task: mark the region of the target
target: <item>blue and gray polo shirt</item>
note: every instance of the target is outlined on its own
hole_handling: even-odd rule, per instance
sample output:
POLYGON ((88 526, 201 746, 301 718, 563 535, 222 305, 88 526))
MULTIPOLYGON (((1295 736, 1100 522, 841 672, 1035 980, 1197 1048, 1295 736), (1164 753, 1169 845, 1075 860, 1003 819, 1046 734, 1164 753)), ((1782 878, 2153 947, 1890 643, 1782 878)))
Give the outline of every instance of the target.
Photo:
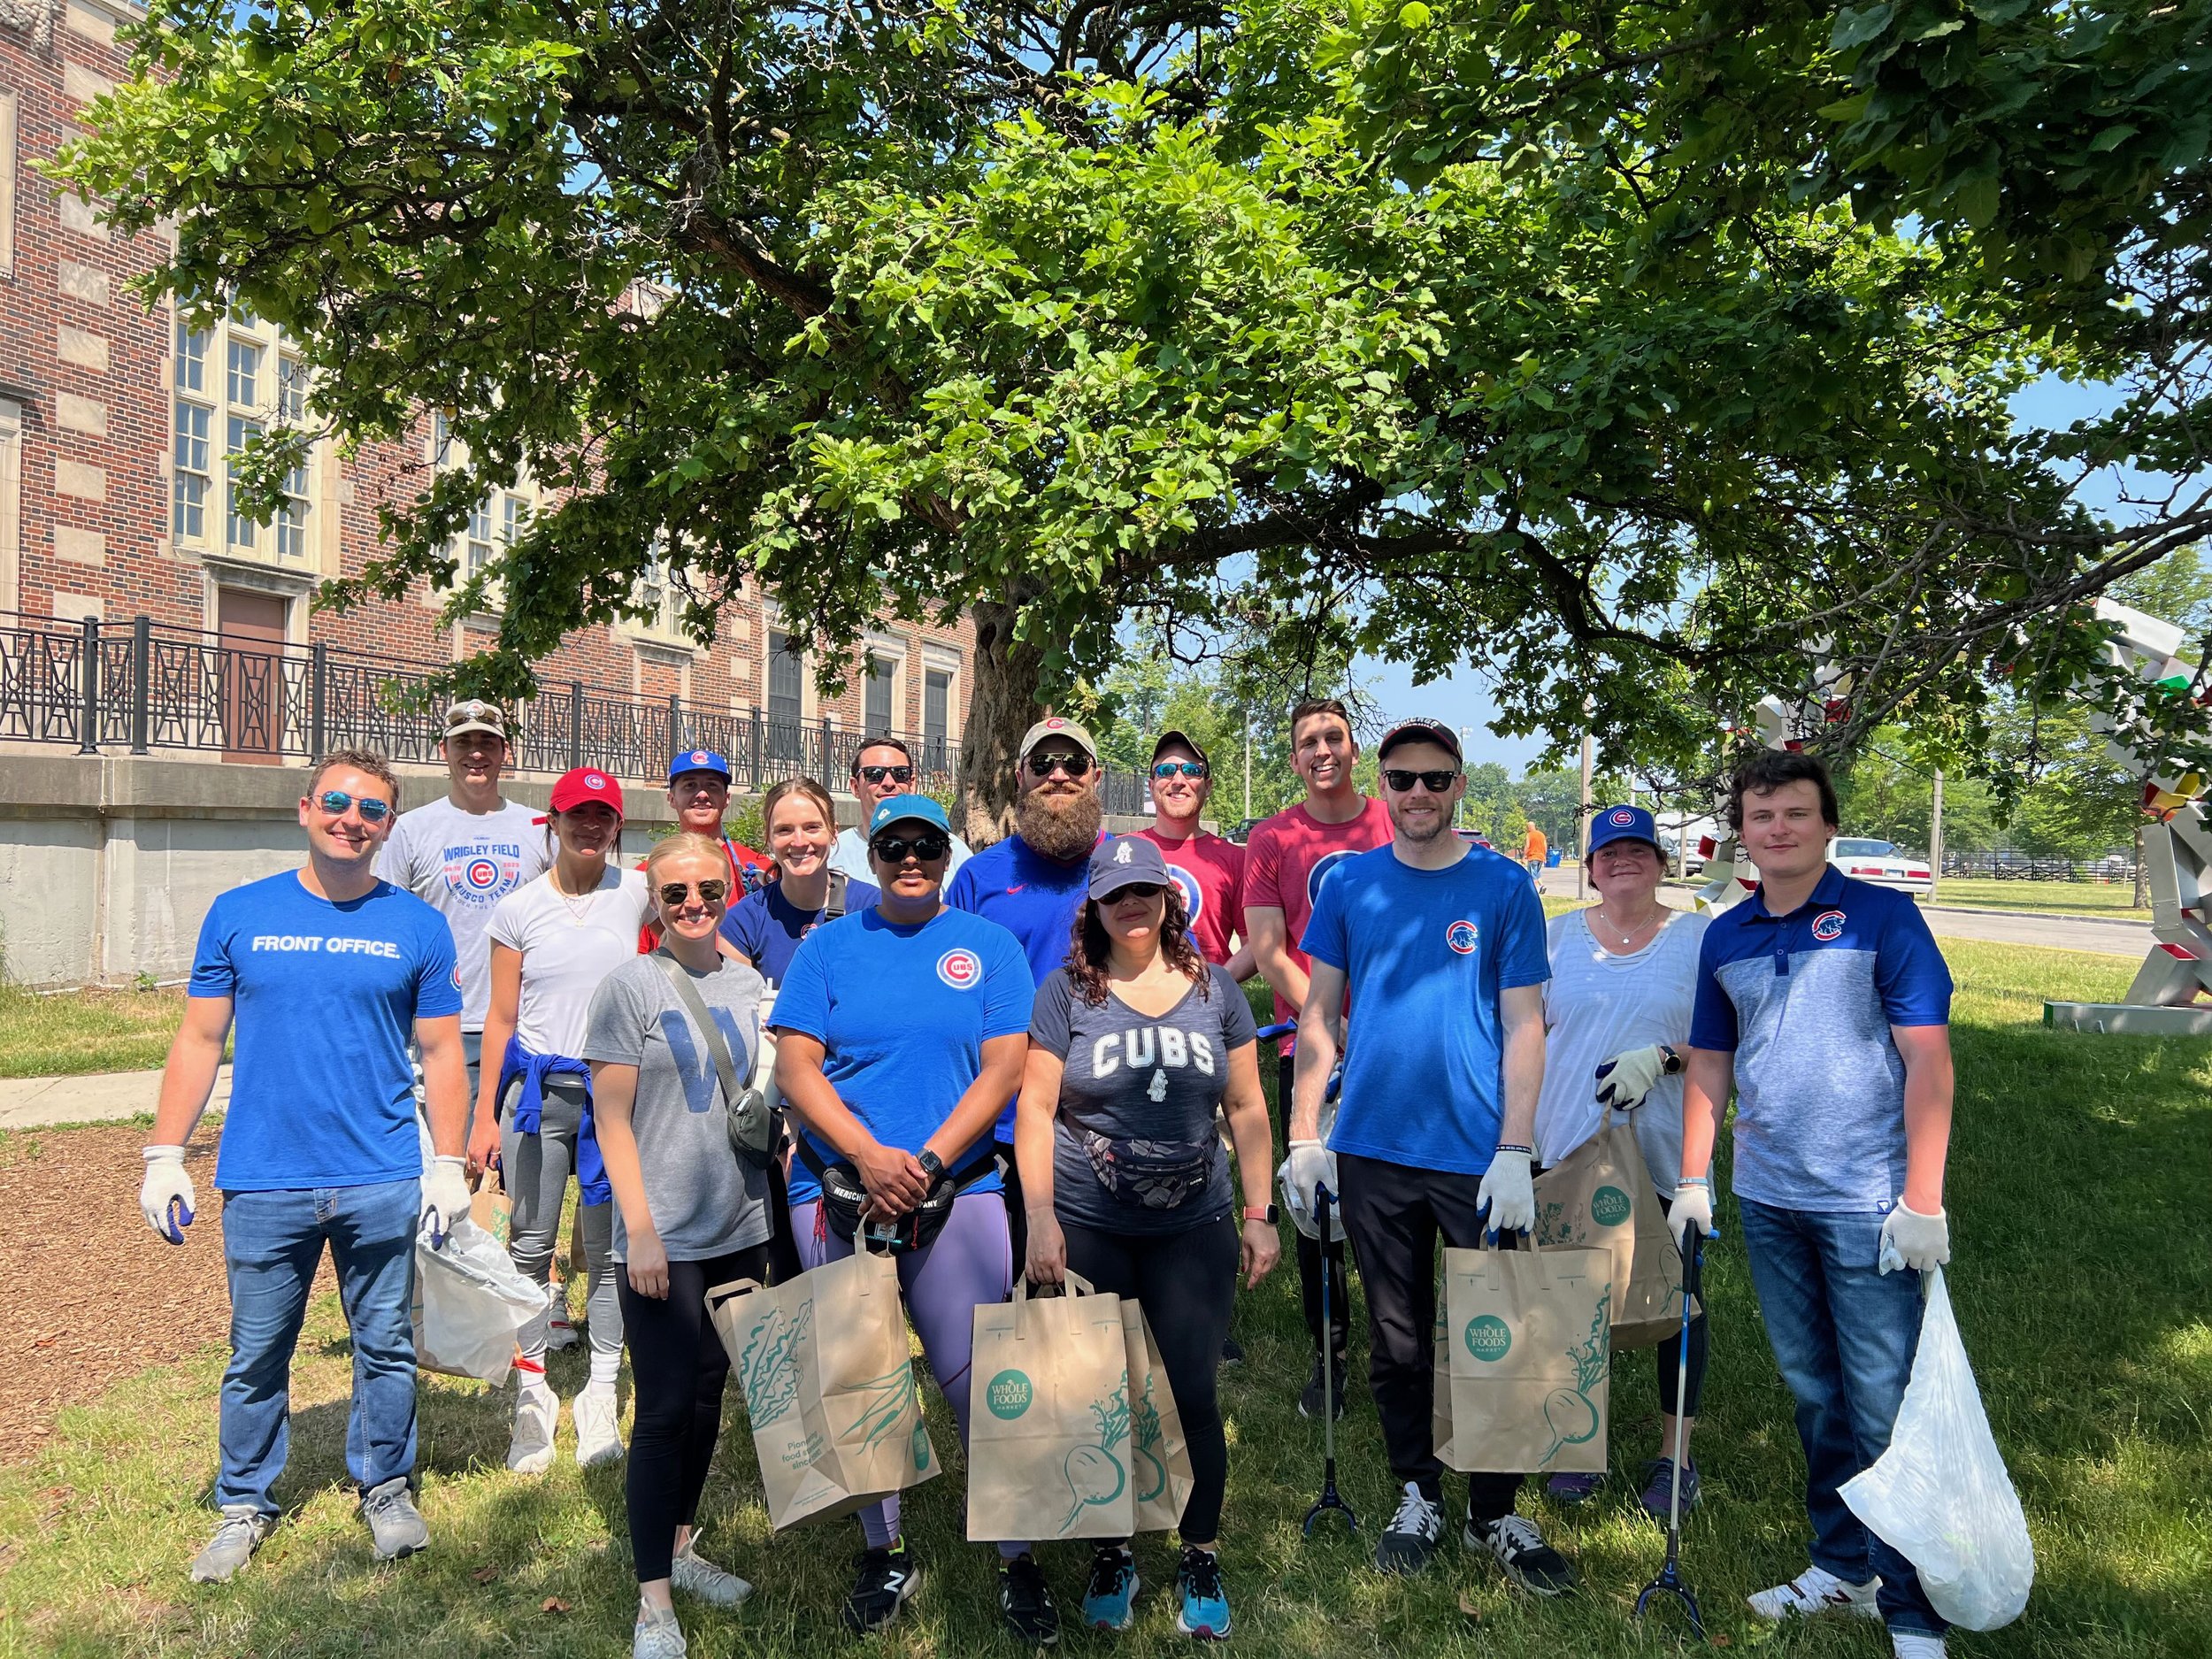
POLYGON ((1889 1210, 1902 1190, 1907 1168, 1903 1112, 1905 1070, 1889 1028, 1947 1025, 1953 985, 1946 963, 1909 895, 1849 879, 1831 866, 1805 903, 1784 917, 1769 913, 1763 891, 1717 916, 1703 935, 1689 1042, 1693 1047, 1733 1054, 1737 1092, 1732 1188, 1739 1197, 1780 1208, 1826 1213, 1889 1210))

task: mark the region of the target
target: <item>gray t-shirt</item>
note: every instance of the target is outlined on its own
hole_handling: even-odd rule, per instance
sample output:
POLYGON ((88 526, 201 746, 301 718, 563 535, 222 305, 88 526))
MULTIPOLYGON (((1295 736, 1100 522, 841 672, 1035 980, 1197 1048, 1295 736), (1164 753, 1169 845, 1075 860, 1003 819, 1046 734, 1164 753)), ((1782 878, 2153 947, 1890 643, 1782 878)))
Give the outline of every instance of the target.
POLYGON ((1040 985, 1033 1013, 1031 1041, 1063 1059, 1064 1069, 1055 1128, 1055 1211, 1064 1223, 1126 1233, 1166 1234, 1222 1218, 1233 1204, 1226 1154, 1216 1128, 1216 1113, 1226 1090, 1230 1051, 1255 1041, 1256 1026, 1242 989, 1219 966, 1209 966, 1210 984, 1195 986, 1164 1016, 1148 1018, 1110 994, 1096 1008, 1076 996, 1065 969, 1056 970, 1040 985))
MULTIPOLYGON (((616 969, 593 995, 580 1059, 636 1065, 638 1077, 633 1121, 648 1202, 666 1256, 671 1261, 702 1261, 766 1241, 770 1235, 766 1172, 741 1159, 729 1142, 726 1110, 711 1054, 657 960, 638 956, 616 969)), ((759 1040, 759 1008, 764 982, 755 970, 724 957, 711 974, 687 973, 725 1038, 741 1085, 749 1075, 759 1040)), ((618 1202, 614 1231, 613 1257, 626 1260, 626 1237, 618 1202)))
POLYGON ((541 874, 549 865, 547 836, 533 809, 510 802, 494 813, 472 815, 444 797, 400 815, 376 859, 378 875, 414 893, 444 915, 453 933, 463 1000, 462 1030, 481 1032, 489 1003, 488 926, 497 902, 541 874))

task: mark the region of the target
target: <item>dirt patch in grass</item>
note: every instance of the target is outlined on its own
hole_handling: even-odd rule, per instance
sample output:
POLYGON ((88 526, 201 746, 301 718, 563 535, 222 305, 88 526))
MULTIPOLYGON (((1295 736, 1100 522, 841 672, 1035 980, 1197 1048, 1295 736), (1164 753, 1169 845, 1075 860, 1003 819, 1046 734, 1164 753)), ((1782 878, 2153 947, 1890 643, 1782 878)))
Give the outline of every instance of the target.
MULTIPOLYGON (((136 1206, 145 1129, 127 1125, 0 1134, 0 1280, 9 1290, 0 1300, 0 1463, 21 1462, 44 1445, 60 1409, 96 1399, 118 1379, 149 1367, 173 1363, 226 1339, 228 1312, 211 1138, 196 1140, 186 1158, 202 1203, 182 1248, 165 1246, 148 1231, 136 1206)), ((316 1294, 334 1286, 326 1258, 316 1294)))

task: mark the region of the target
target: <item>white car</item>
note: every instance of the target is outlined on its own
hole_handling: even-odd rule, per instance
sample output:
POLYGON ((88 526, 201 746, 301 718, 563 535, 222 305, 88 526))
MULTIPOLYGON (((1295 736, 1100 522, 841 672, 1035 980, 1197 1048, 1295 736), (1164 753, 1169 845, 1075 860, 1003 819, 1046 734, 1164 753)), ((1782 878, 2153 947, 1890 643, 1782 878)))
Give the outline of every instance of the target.
POLYGON ((1906 854, 1889 841, 1861 838, 1836 838, 1829 848, 1829 861, 1840 873, 1877 885, 1924 896, 1932 891, 1933 883, 1931 867, 1926 858, 1906 854))

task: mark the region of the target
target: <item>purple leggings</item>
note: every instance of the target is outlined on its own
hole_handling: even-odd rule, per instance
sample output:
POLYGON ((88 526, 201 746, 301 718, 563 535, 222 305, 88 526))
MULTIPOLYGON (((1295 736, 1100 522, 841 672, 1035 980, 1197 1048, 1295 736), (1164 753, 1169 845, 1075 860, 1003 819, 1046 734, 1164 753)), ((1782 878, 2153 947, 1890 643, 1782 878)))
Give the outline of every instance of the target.
MULTIPOLYGON (((964 1450, 967 1443, 974 1310, 979 1305, 1003 1301, 1010 1288, 1012 1266, 1007 1217, 1002 1197, 995 1191, 959 1195, 938 1236, 923 1249, 897 1257, 897 1269, 907 1310, 933 1375, 954 1411, 964 1450)), ((854 1244, 817 1224, 818 1200, 793 1205, 789 1214, 802 1265, 809 1269, 852 1256, 854 1244)), ((900 1535, 900 1500, 895 1496, 858 1513, 868 1545, 886 1548, 900 1535)), ((1027 1543, 1002 1542, 998 1547, 1001 1556, 1010 1560, 1030 1548, 1027 1543)))

